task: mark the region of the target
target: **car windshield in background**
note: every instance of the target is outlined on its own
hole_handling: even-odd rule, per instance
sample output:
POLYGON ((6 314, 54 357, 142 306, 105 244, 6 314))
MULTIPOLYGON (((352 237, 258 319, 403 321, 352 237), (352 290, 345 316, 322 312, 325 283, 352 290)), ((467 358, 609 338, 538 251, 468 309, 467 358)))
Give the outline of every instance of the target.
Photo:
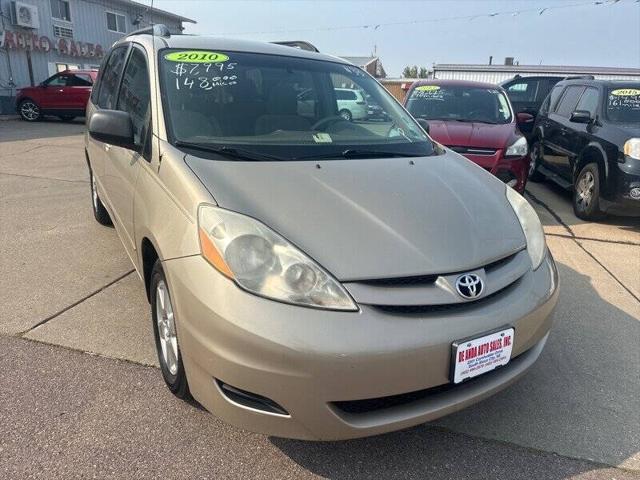
POLYGON ((512 119, 512 113, 507 98, 499 89, 464 86, 436 85, 421 85, 413 89, 407 102, 407 108, 414 117, 429 120, 439 120, 479 122, 493 124, 501 124, 510 123, 512 119))
POLYGON ((284 56, 203 50, 191 51, 164 49, 159 52, 162 84, 162 93, 171 140, 183 148, 217 149, 221 153, 253 152, 252 160, 330 158, 333 153, 338 159, 343 152, 357 150, 362 158, 367 156, 365 152, 386 152, 401 155, 432 155, 433 144, 421 128, 374 79, 357 67, 337 63, 284 56), (387 114, 388 122, 369 122, 366 98, 372 98, 387 114))
POLYGON ((640 124, 640 83, 634 85, 611 88, 607 91, 606 104, 606 116, 609 121, 620 123, 633 123, 640 124))

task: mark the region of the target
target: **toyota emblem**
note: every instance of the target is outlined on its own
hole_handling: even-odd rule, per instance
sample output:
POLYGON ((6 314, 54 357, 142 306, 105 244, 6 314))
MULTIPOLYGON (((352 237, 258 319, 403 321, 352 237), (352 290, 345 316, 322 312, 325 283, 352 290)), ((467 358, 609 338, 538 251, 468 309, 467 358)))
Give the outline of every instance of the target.
POLYGON ((479 297, 482 293, 484 289, 483 281, 478 275, 474 274, 463 274, 457 278, 456 283, 456 289, 459 295, 464 298, 469 299, 473 299, 479 297))

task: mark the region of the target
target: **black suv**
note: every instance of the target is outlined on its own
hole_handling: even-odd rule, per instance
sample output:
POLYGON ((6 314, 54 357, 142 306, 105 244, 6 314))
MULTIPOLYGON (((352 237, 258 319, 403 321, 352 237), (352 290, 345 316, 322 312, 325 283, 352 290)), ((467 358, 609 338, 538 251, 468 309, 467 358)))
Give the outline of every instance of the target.
POLYGON ((606 81, 578 79, 558 82, 545 100, 540 110, 533 130, 529 179, 536 182, 546 177, 568 188, 573 188, 573 207, 577 216, 584 219, 595 219, 610 211, 640 215, 640 82, 624 81, 606 81))
POLYGON ((553 87, 565 77, 553 76, 532 76, 522 77, 518 75, 509 80, 502 82, 501 85, 505 90, 512 104, 514 111, 517 113, 523 112, 528 113, 534 117, 530 122, 518 125, 519 129, 529 141, 532 132, 535 118, 543 102, 553 87))

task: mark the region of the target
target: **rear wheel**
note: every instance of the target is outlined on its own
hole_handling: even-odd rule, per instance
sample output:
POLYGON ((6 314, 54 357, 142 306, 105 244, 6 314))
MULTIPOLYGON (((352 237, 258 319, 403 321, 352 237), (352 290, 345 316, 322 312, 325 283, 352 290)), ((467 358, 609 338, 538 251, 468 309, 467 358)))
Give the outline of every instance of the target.
POLYGON ((175 313, 170 295, 166 278, 160 260, 156 260, 151 276, 150 290, 151 294, 151 310, 156 348, 163 378, 170 391, 179 398, 186 400, 191 398, 178 341, 175 313))
POLYGON ((19 105, 19 112, 22 119, 26 121, 31 122, 37 121, 42 117, 40 108, 33 100, 29 99, 24 99, 19 105))
POLYGON ((343 110, 340 110, 339 114, 344 120, 351 121, 352 119, 352 114, 349 110, 345 109, 341 109, 343 110))
POLYGON ((594 220, 602 217, 603 213, 600 209, 599 198, 600 194, 599 189, 599 166, 595 163, 590 163, 584 166, 576 178, 574 186, 573 199, 573 209, 577 217, 587 220, 594 220))
POLYGON ((542 152, 542 145, 537 139, 532 145, 531 149, 529 169, 528 172, 528 180, 535 182, 540 182, 544 180, 545 176, 541 173, 538 170, 542 152))
POLYGON ((92 207, 94 215, 96 221, 102 225, 108 226, 112 225, 112 222, 108 212, 104 206, 101 200, 97 191, 96 179, 92 171, 90 169, 90 183, 91 191, 92 207))

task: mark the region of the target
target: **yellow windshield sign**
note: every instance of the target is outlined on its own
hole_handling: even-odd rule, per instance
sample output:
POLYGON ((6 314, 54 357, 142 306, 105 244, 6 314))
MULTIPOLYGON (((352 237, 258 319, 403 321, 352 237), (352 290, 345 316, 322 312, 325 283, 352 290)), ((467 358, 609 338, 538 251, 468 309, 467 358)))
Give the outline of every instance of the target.
POLYGON ((618 89, 611 91, 611 94, 617 96, 640 96, 640 89, 627 88, 625 89, 618 89))
POLYGON ((419 86, 414 90, 430 92, 432 91, 436 91, 440 89, 440 86, 434 85, 421 85, 423 86, 419 86))
POLYGON ((196 50, 190 51, 181 51, 169 53, 164 56, 166 60, 174 62, 195 63, 218 63, 226 61, 230 59, 227 55, 215 52, 196 50))

